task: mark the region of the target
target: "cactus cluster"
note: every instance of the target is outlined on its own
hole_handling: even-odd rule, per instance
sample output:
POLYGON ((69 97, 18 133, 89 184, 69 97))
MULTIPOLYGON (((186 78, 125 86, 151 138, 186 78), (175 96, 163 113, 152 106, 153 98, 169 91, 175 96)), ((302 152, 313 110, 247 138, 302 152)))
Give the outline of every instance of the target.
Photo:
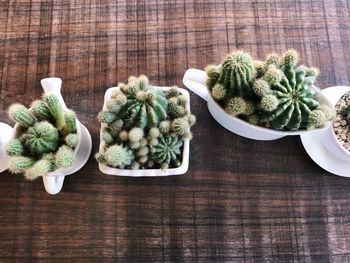
POLYGON ((274 53, 270 54, 266 57, 265 61, 255 60, 248 54, 242 51, 235 51, 226 58, 220 66, 210 65, 206 68, 208 78, 206 83, 213 99, 229 114, 235 117, 238 117, 252 124, 266 127, 278 130, 294 130, 320 128, 335 115, 326 105, 321 105, 317 98, 318 91, 313 87, 319 72, 317 68, 308 68, 304 66, 298 66, 298 53, 294 50, 289 50, 282 55, 274 53))
POLYGON ((17 174, 23 173, 28 180, 33 180, 57 169, 70 167, 74 161, 74 149, 79 142, 79 138, 76 132, 76 117, 73 111, 64 109, 55 95, 51 94, 44 94, 42 100, 37 100, 32 103, 30 109, 21 104, 15 104, 11 105, 8 111, 10 118, 18 124, 18 128, 16 132, 16 138, 9 142, 6 148, 7 154, 11 157, 10 162, 9 169, 12 173, 17 174))
POLYGON ((183 140, 193 138, 190 129, 196 120, 195 116, 186 110, 187 99, 176 86, 172 87, 167 91, 163 91, 158 89, 153 88, 146 76, 142 75, 138 77, 130 77, 126 84, 120 83, 117 90, 113 92, 111 98, 106 101, 104 110, 98 114, 98 118, 102 125, 103 129, 101 134, 104 145, 103 151, 96 154, 97 161, 111 167, 123 169, 146 169, 157 168, 164 169, 177 167, 181 165, 182 157, 183 140))

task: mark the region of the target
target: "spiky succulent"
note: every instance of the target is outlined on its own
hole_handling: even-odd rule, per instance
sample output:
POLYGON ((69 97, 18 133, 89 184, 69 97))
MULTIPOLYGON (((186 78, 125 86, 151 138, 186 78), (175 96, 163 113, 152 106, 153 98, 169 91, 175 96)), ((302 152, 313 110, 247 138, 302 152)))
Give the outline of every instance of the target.
MULTIPOLYGON (((181 161, 175 162, 164 162, 164 164, 157 163, 154 158, 154 149, 159 146, 165 140, 160 138, 173 137, 182 144, 184 139, 191 139, 190 127, 195 124, 196 118, 186 108, 188 101, 179 88, 175 86, 166 91, 153 88, 145 76, 137 77, 130 77, 127 84, 118 84, 119 89, 112 92, 111 98, 106 101, 105 110, 99 113, 99 119, 103 124, 101 133, 104 144, 104 150, 94 156, 98 162, 112 167, 124 169, 135 169, 164 168, 166 165, 174 167, 180 165, 181 161)), ((178 150, 180 155, 182 148, 178 150)))
POLYGON ((242 51, 237 51, 229 55, 222 64, 220 72, 220 76, 218 82, 223 84, 227 88, 229 93, 234 96, 249 96, 251 93, 251 82, 253 78, 254 74, 254 70, 253 61, 250 55, 242 51))
POLYGON ((206 69, 208 77, 207 84, 211 95, 226 112, 232 116, 242 118, 250 123, 262 125, 273 129, 282 130, 293 130, 315 128, 323 127, 327 121, 333 117, 331 110, 324 105, 320 105, 317 99, 317 95, 318 91, 313 87, 319 72, 316 68, 308 68, 304 66, 297 66, 298 60, 298 53, 294 50, 289 50, 281 56, 275 53, 269 54, 264 61, 254 60, 246 53, 239 51, 235 52, 227 57, 220 68, 211 66, 206 69))
POLYGON ((23 173, 28 180, 33 180, 59 168, 69 168, 74 162, 74 148, 79 144, 79 138, 76 132, 76 117, 74 112, 63 108, 58 97, 52 94, 45 94, 42 100, 37 100, 32 103, 28 110, 24 105, 18 104, 12 105, 9 110, 9 116, 20 125, 16 132, 16 137, 7 145, 6 152, 11 157, 10 166, 10 171, 14 173, 23 173))
POLYGON ((181 140, 176 136, 166 135, 164 135, 159 138, 159 142, 152 150, 152 157, 155 162, 161 165, 162 168, 168 167, 171 162, 173 163, 176 168, 177 165, 178 167, 181 162, 179 158, 181 151, 180 149, 183 144, 183 141, 181 140))
POLYGON ((41 122, 37 122, 34 126, 29 128, 27 132, 20 137, 26 147, 30 150, 30 152, 34 155, 42 154, 50 152, 55 151, 58 145, 59 141, 59 134, 56 128, 48 122, 45 121, 41 122))

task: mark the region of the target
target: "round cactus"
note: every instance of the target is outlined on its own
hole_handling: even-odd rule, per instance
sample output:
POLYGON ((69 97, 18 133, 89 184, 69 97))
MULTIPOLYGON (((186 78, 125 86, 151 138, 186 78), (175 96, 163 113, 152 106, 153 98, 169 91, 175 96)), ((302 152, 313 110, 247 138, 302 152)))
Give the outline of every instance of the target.
POLYGON ((156 163, 161 164, 168 164, 167 168, 171 162, 178 163, 178 158, 181 152, 180 149, 183 144, 182 140, 175 136, 165 135, 159 138, 159 143, 155 146, 152 154, 152 158, 156 163))
POLYGON ((211 93, 213 98, 218 101, 225 99, 227 92, 226 88, 221 84, 219 83, 215 85, 212 89, 211 93))
POLYGON ((65 137, 65 141, 68 146, 73 149, 78 145, 79 141, 79 136, 76 134, 71 133, 73 134, 69 134, 65 137))
MULTIPOLYGON (((266 114, 264 121, 268 121, 274 129, 296 130, 300 128, 306 128, 310 112, 320 106, 316 99, 316 92, 310 88, 310 83, 305 83, 305 70, 301 68, 294 69, 292 65, 285 65, 283 69, 285 71, 278 78, 280 82, 272 81, 268 82, 272 84, 270 87, 273 93, 277 98, 279 102, 276 109, 266 114)), ((272 69, 275 70, 271 66, 267 73, 272 69)))
POLYGON ((288 50, 283 56, 283 64, 285 65, 289 65, 293 67, 295 67, 297 64, 298 58, 298 54, 295 50, 291 49, 292 50, 288 50))
POLYGON ((212 89, 218 81, 220 76, 220 71, 216 65, 208 65, 205 69, 205 70, 207 74, 208 78, 206 82, 206 84, 210 91, 212 90, 212 89))
POLYGON ((227 88, 229 93, 233 95, 244 96, 251 96, 251 87, 250 83, 254 76, 254 71, 253 60, 249 54, 241 51, 236 51, 230 55, 226 58, 222 65, 219 79, 219 83, 221 83, 227 88))
POLYGON ((101 123, 104 123, 109 124, 115 122, 117 118, 117 114, 113 112, 105 111, 99 113, 98 118, 101 123))
POLYGON ((31 104, 30 111, 38 120, 51 120, 52 118, 51 112, 44 102, 40 100, 36 100, 31 104))
POLYGON ((190 127, 188 119, 185 117, 180 118, 174 119, 171 125, 172 130, 177 134, 182 135, 184 135, 189 131, 190 127))
POLYGON ((7 155, 12 156, 19 156, 23 154, 24 150, 24 148, 22 142, 18 139, 14 139, 9 142, 9 143, 6 147, 6 151, 7 155))
POLYGON ((144 133, 142 129, 137 127, 136 127, 132 129, 131 129, 129 133, 129 137, 128 135, 130 141, 133 142, 139 142, 143 137, 144 133))
POLYGON ((24 172, 24 171, 34 165, 34 161, 32 158, 21 156, 15 156, 10 159, 9 168, 9 169, 12 173, 17 174, 24 172))
POLYGON ((47 153, 53 151, 57 148, 59 141, 59 134, 56 128, 48 122, 44 121, 36 123, 33 127, 30 127, 26 133, 22 135, 21 139, 26 147, 30 150, 32 154, 37 155, 35 154, 40 154, 47 153))
POLYGON ((43 98, 51 113, 55 120, 57 129, 59 130, 63 130, 65 127, 65 121, 64 112, 65 112, 58 98, 58 97, 53 94, 45 94, 43 98))
POLYGON ((133 152, 128 149, 129 148, 124 147, 121 145, 113 145, 107 149, 103 155, 107 165, 109 165, 113 167, 117 167, 123 169, 125 166, 130 165, 134 158, 133 152))
POLYGON ((308 122, 308 127, 311 128, 320 128, 324 127, 326 123, 328 120, 326 115, 324 111, 317 109, 312 111, 311 111, 309 115, 308 122))
POLYGON ((232 116, 247 115, 246 113, 247 107, 247 103, 243 98, 239 97, 234 97, 229 100, 227 106, 226 104, 225 110, 228 114, 232 116))
POLYGON ((270 112, 274 110, 278 107, 279 103, 279 101, 277 97, 275 95, 271 94, 266 94, 268 95, 263 96, 261 100, 261 109, 265 111, 270 112))
POLYGON ((265 80, 261 79, 256 79, 258 80, 254 81, 253 88, 254 93, 259 96, 263 96, 268 94, 272 92, 271 91, 269 85, 265 80))
POLYGON ((58 150, 56 153, 55 158, 55 163, 57 168, 67 168, 73 165, 74 161, 74 151, 69 147, 65 145, 62 145, 58 150))
POLYGON ((9 113, 9 117, 14 121, 18 123, 22 126, 25 127, 29 127, 33 125, 36 121, 36 119, 33 115, 24 105, 20 104, 14 104, 10 106, 8 113, 9 113))

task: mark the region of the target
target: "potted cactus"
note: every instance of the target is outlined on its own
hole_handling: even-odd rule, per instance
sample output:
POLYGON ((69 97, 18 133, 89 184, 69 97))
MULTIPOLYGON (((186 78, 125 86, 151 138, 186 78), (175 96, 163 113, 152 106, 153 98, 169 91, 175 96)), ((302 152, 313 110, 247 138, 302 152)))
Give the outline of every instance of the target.
POLYGON ((42 176, 45 188, 51 194, 57 194, 61 189, 63 184, 64 176, 72 173, 78 170, 86 163, 91 151, 91 138, 89 133, 85 127, 77 120, 75 113, 67 108, 60 93, 61 83, 61 79, 57 78, 48 78, 41 81, 45 91, 42 100, 35 100, 29 108, 21 104, 16 103, 10 106, 8 112, 10 117, 16 124, 14 128, 11 132, 12 140, 7 143, 6 148, 6 153, 9 157, 9 163, 8 168, 11 173, 24 175, 27 180, 34 180, 42 176))
POLYGON ((242 51, 235 51, 226 58, 220 66, 208 65, 205 72, 189 68, 184 77, 184 84, 207 101, 209 110, 218 122, 231 131, 246 137, 259 140, 271 140, 280 138, 287 135, 298 135, 302 132, 326 128, 331 117, 330 104, 314 85, 318 73, 318 69, 301 66, 297 66, 298 56, 296 50, 289 50, 281 56, 277 54, 268 55, 265 61, 255 60, 247 53, 242 51))
POLYGON ((107 174, 134 176, 152 176, 182 174, 188 170, 189 148, 189 140, 193 137, 190 128, 197 120, 190 112, 188 92, 177 87, 160 87, 152 86, 146 76, 142 75, 137 78, 131 76, 126 84, 121 83, 117 86, 106 91, 103 110, 99 113, 98 118, 101 123, 101 139, 100 150, 96 157, 101 171, 107 174))

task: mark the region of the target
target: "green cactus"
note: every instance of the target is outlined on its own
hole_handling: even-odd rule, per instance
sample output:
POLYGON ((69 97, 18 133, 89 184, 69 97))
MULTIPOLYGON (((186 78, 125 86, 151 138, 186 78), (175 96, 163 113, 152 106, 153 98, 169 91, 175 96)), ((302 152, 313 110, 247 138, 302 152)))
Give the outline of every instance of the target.
POLYGON ((187 117, 182 117, 180 118, 174 119, 172 123, 171 122, 171 127, 173 131, 177 134, 181 135, 185 135, 189 130, 190 129, 190 125, 187 117))
POLYGON ((18 156, 22 155, 24 151, 24 147, 22 143, 19 139, 14 139, 10 141, 6 147, 6 151, 7 155, 12 156, 18 156))
POLYGON ((326 115, 324 111, 317 109, 312 111, 311 111, 309 115, 308 122, 308 128, 320 128, 324 127, 326 123, 328 120, 326 115))
POLYGON ((35 162, 32 158, 21 156, 15 156, 10 159, 9 168, 9 169, 12 173, 17 174, 24 172, 24 171, 32 166, 33 166, 34 162, 35 162))
POLYGON ((64 129, 66 124, 65 122, 65 118, 64 114, 65 112, 57 96, 56 96, 52 94, 44 94, 44 96, 43 98, 51 113, 55 120, 57 129, 61 131, 62 130, 64 129))
POLYGON ((30 150, 33 155, 41 154, 50 152, 56 150, 59 142, 59 134, 56 128, 48 122, 45 121, 41 122, 37 122, 34 126, 29 128, 27 132, 20 137, 26 147, 30 150))
POLYGON ((24 174, 25 178, 31 181, 39 177, 44 176, 51 171, 52 163, 48 160, 43 159, 38 161, 30 168, 26 170, 24 174))
POLYGON ((25 127, 29 127, 33 125, 36 121, 36 119, 34 116, 24 105, 15 103, 17 104, 15 104, 11 105, 8 111, 9 115, 9 116, 13 121, 18 122, 21 126, 25 127))
POLYGON ((38 120, 51 120, 52 118, 52 116, 50 110, 43 101, 40 100, 36 100, 31 104, 30 111, 38 120))
POLYGON ((350 124, 350 106, 346 106, 344 107, 340 110, 341 116, 342 114, 345 118, 348 124, 350 124))
POLYGON ((114 145, 108 148, 107 148, 103 155, 103 159, 105 160, 106 164, 113 167, 117 167, 122 169, 126 166, 130 165, 133 160, 134 160, 134 156, 131 150, 130 150, 126 147, 121 146, 123 145, 114 145))
POLYGON ((98 118, 101 123, 104 123, 109 124, 115 122, 117 118, 117 114, 113 112, 105 111, 99 113, 98 118))
POLYGON ((241 51, 236 51, 227 57, 223 63, 221 68, 219 80, 218 81, 224 85, 227 89, 231 96, 234 95, 246 97, 251 95, 251 86, 250 84, 254 76, 254 71, 253 60, 249 54, 241 51))
POLYGON ((225 108, 225 111, 230 115, 235 117, 241 115, 250 115, 246 113, 249 108, 249 105, 247 101, 240 97, 232 97, 228 102, 225 108))
POLYGON ((74 151, 69 147, 65 145, 62 145, 58 150, 55 155, 55 163, 57 168, 67 168, 73 165, 75 159, 74 158, 74 151))
POLYGON ((143 129, 136 127, 131 129, 128 136, 130 141, 133 142, 139 142, 143 137, 144 133, 143 129))
POLYGON ((168 166, 172 162, 177 166, 178 166, 180 161, 178 159, 181 152, 180 150, 183 144, 183 141, 176 136, 164 135, 159 138, 159 143, 155 146, 154 147, 152 153, 152 159, 157 163, 163 165, 163 164, 168 166))
POLYGON ((310 112, 318 107, 319 103, 316 99, 317 92, 311 89, 310 86, 314 83, 305 83, 305 70, 302 68, 293 69, 293 63, 290 64, 285 64, 281 67, 282 71, 273 67, 270 67, 267 73, 268 77, 264 79, 271 85, 272 94, 279 100, 278 106, 273 111, 267 112, 263 121, 268 121, 274 129, 296 130, 300 128, 306 128, 310 112))
POLYGON ((206 74, 207 72, 208 79, 206 80, 206 84, 209 90, 212 91, 213 88, 218 81, 220 76, 220 71, 216 65, 209 65, 205 68, 206 74))
POLYGON ((154 92, 149 88, 147 90, 138 80, 138 86, 134 83, 128 83, 128 89, 126 89, 127 95, 127 100, 126 104, 122 107, 121 111, 121 118, 123 119, 125 127, 128 129, 134 127, 139 127, 143 129, 156 125, 167 117, 166 111, 167 109, 167 100, 161 95, 154 92))
POLYGON ((64 115, 65 121, 65 125, 64 129, 66 133, 74 133, 76 130, 76 115, 73 111, 69 110, 67 110, 64 115))
POLYGON ((77 134, 71 133, 73 134, 68 134, 65 138, 65 142, 69 147, 73 149, 78 145, 79 141, 79 136, 77 134))

